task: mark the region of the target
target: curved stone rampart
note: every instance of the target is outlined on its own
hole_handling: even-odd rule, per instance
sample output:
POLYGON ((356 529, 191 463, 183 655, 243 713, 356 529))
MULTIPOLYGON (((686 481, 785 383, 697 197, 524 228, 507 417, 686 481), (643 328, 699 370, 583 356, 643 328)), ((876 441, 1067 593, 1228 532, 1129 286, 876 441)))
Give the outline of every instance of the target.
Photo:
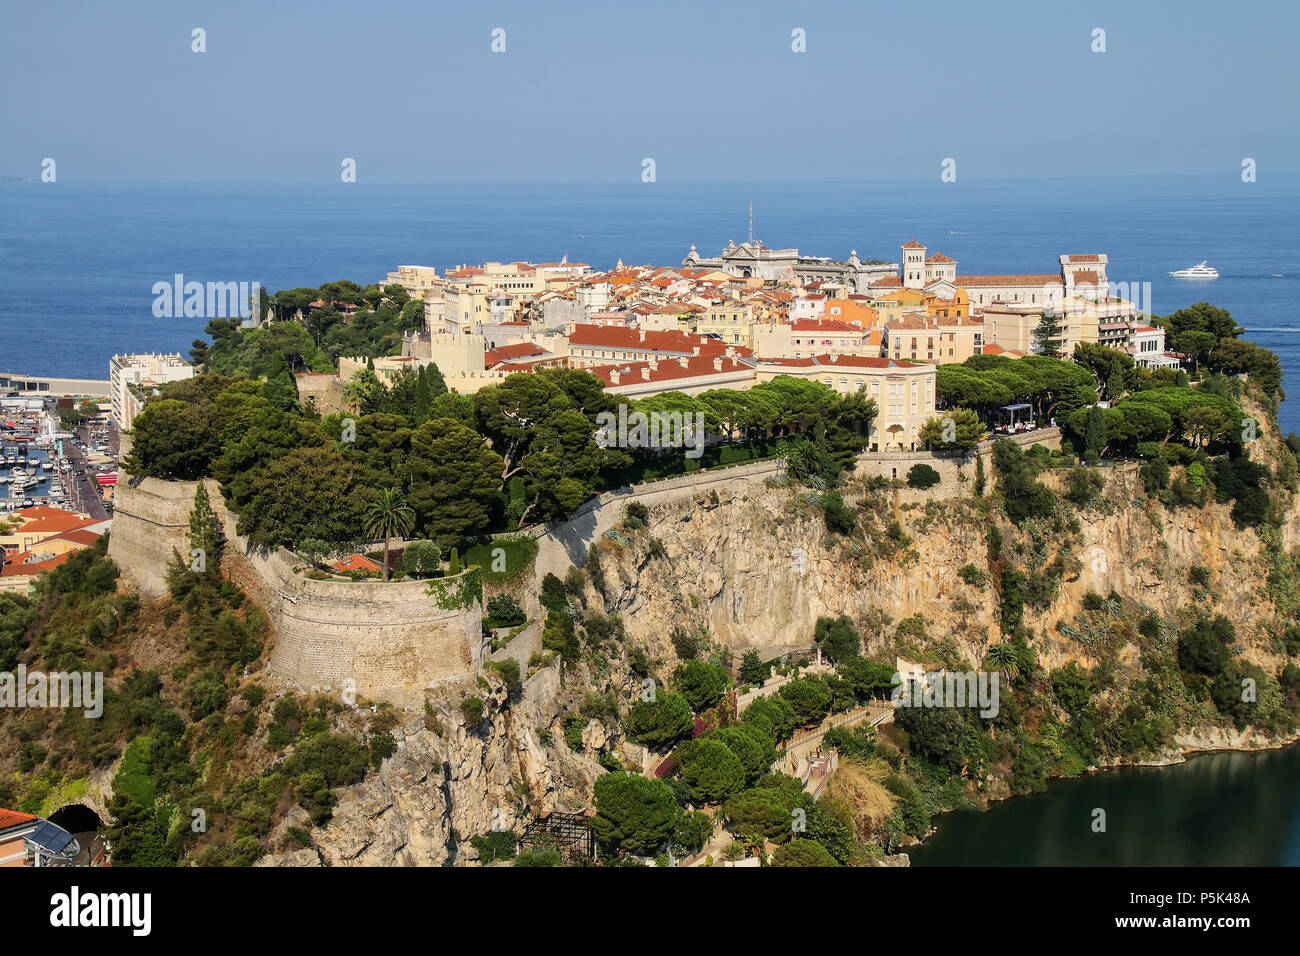
MULTIPOLYGON (((471 594, 478 570, 434 581, 314 580, 295 570, 298 561, 290 551, 256 549, 235 533, 235 518, 226 510, 215 482, 208 480, 209 495, 227 533, 226 571, 266 608, 277 637, 268 666, 272 674, 305 690, 355 691, 357 699, 387 700, 403 706, 421 706, 425 689, 475 677, 484 657, 481 633, 481 591, 471 594)), ((184 555, 188 548, 188 518, 198 483, 121 476, 109 552, 127 580, 151 598, 166 594, 166 568, 174 549, 184 555)))

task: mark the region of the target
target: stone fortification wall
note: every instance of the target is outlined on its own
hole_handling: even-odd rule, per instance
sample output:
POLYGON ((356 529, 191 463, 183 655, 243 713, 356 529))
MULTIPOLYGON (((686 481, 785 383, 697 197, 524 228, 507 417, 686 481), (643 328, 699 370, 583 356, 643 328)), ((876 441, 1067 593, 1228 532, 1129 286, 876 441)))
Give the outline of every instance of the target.
MULTIPOLYGON (((208 481, 210 498, 227 531, 226 571, 266 609, 277 636, 268 667, 272 674, 303 689, 355 690, 357 699, 386 700, 404 706, 422 706, 424 689, 475 677, 483 664, 484 646, 481 634, 481 588, 476 570, 433 582, 419 581, 358 581, 314 580, 295 570, 296 556, 283 549, 271 552, 254 548, 234 533, 235 517, 227 512, 214 482, 208 481)), ((170 482, 152 478, 128 479, 124 476, 118 487, 118 499, 109 551, 126 579, 150 598, 166 594, 165 573, 173 548, 186 555, 188 544, 188 517, 198 482, 170 482)))

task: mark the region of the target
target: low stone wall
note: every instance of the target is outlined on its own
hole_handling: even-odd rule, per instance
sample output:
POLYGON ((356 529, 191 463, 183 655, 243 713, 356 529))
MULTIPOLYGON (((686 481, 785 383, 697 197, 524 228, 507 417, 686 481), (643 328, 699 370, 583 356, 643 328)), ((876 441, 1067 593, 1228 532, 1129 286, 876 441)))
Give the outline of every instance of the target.
MULTIPOLYGON (((314 580, 294 571, 296 556, 283 549, 268 552, 255 548, 235 533, 235 519, 225 508, 215 482, 208 481, 209 494, 228 537, 225 571, 267 610, 277 637, 268 666, 272 674, 304 690, 355 691, 357 699, 387 700, 402 706, 421 707, 425 689, 475 677, 481 669, 486 649, 481 634, 481 589, 470 601, 458 600, 460 587, 478 573, 470 570, 455 578, 434 579, 432 595, 429 581, 354 581, 314 580)), ((165 573, 173 548, 186 555, 188 546, 188 517, 198 483, 122 478, 109 551, 127 579, 149 597, 166 594, 165 573)))
MULTIPOLYGON (((923 498, 946 498, 969 494, 974 477, 977 457, 983 460, 986 476, 992 481, 993 470, 992 455, 993 440, 986 440, 966 456, 959 453, 925 451, 886 453, 866 453, 858 456, 855 475, 860 476, 906 480, 909 470, 918 463, 927 464, 940 474, 940 484, 921 492, 923 498)), ((1035 444, 1042 444, 1050 450, 1060 450, 1061 431, 1053 427, 1007 436, 1018 445, 1026 449, 1035 444)))

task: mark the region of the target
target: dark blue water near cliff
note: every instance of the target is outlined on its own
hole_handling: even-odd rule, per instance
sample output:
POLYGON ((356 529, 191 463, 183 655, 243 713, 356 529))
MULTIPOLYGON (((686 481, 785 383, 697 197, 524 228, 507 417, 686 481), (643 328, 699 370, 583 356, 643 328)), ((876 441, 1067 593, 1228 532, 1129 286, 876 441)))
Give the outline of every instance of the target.
POLYGON ((989 812, 950 814, 936 818, 937 832, 921 847, 908 851, 915 866, 995 865, 1300 866, 1300 744, 1279 751, 1199 754, 1176 766, 1160 768, 1128 768, 1049 783, 1048 792, 993 804, 989 812), (1105 811, 1106 832, 1094 832, 1091 825, 1097 808, 1105 811))
POLYGON ((1053 273, 1062 252, 1107 252, 1112 281, 1152 282, 1152 307, 1158 315, 1203 299, 1229 308, 1253 338, 1280 354, 1296 400, 1283 410, 1284 427, 1300 431, 1300 322, 1294 304, 1300 291, 1300 174, 1277 174, 1248 185, 1233 176, 1014 181, 779 184, 478 185, 33 183, 0 185, 0 370, 104 379, 114 351, 187 350, 206 322, 152 316, 152 285, 179 273, 198 281, 260 281, 270 290, 348 278, 364 283, 378 280, 398 264, 448 265, 487 260, 582 260, 600 268, 626 263, 678 264, 693 241, 702 255, 714 255, 729 240, 746 238, 748 202, 754 202, 755 235, 771 246, 796 246, 807 254, 897 260, 899 244, 913 237, 959 260, 959 272, 1053 273), (1205 259, 1220 270, 1222 279, 1199 283, 1169 279, 1165 273, 1205 259))

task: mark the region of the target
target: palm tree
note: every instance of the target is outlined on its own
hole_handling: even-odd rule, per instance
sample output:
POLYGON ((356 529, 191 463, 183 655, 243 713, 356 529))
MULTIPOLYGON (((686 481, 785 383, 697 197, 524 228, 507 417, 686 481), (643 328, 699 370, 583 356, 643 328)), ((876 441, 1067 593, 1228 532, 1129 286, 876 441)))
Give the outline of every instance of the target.
POLYGON ((992 664, 992 669, 999 671, 1006 675, 1008 685, 1019 675, 1019 656, 1014 646, 1006 641, 989 647, 985 659, 986 667, 992 664))
POLYGON ((383 581, 389 581, 389 543, 392 536, 404 537, 413 528, 415 521, 415 513, 410 507, 401 491, 391 487, 380 490, 378 497, 368 504, 363 515, 366 533, 372 537, 384 536, 383 569, 383 581))

